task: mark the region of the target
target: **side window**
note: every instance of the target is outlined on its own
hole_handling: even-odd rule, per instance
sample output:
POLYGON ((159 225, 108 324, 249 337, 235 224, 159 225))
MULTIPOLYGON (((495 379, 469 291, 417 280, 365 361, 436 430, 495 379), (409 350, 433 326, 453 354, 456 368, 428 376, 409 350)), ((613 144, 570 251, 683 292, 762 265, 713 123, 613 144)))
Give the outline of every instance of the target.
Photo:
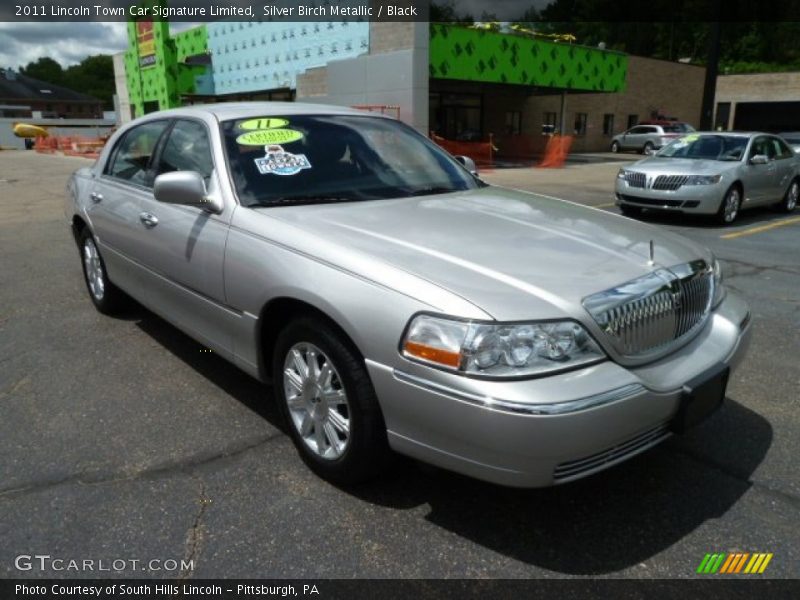
POLYGON ((628 134, 634 135, 644 133, 644 128, 642 127, 632 127, 628 132, 628 134))
POLYGON ((168 123, 167 121, 155 121, 143 124, 130 130, 121 141, 113 157, 113 162, 106 168, 106 175, 139 185, 150 187, 153 183, 148 168, 153 152, 160 137, 163 133, 168 123))
POLYGON ((170 132, 160 156, 156 173, 159 174, 176 171, 192 171, 200 173, 207 181, 210 177, 213 170, 210 143, 206 127, 198 122, 186 120, 178 120, 170 132))
POLYGON ((770 148, 771 144, 768 144, 768 139, 764 137, 759 137, 754 140, 749 154, 749 158, 758 155, 764 155, 771 159, 774 155, 774 150, 770 148))
POLYGON ((771 138, 772 145, 774 148, 776 158, 781 159, 789 158, 793 156, 791 149, 781 140, 777 138, 771 138))

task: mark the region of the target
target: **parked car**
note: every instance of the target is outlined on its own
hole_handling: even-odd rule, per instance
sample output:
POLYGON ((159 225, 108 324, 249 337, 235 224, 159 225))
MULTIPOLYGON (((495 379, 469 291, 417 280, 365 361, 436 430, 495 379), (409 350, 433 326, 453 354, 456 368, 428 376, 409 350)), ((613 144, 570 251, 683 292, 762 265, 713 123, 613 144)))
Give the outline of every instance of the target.
POLYGON ((574 480, 623 461, 704 419, 722 403, 730 370, 741 360, 751 332, 749 306, 723 285, 721 267, 708 249, 668 232, 615 215, 544 196, 488 186, 463 165, 413 129, 393 119, 350 109, 291 103, 234 103, 186 108, 147 115, 120 129, 108 142, 95 166, 79 169, 69 182, 66 215, 79 247, 89 297, 99 311, 111 314, 128 294, 253 377, 269 383, 300 455, 315 472, 335 482, 356 482, 380 472, 392 450, 449 469, 508 486, 545 486, 574 480))
POLYGON ((778 135, 796 152, 800 152, 800 132, 784 132, 779 134, 778 135))
POLYGON ((645 154, 649 154, 661 148, 688 131, 693 131, 690 125, 678 122, 643 122, 613 137, 610 147, 611 152, 618 152, 628 150, 634 150, 645 154))
POLYGON ((638 123, 640 125, 655 125, 663 127, 666 132, 673 133, 691 133, 696 131, 694 127, 688 123, 669 119, 660 119, 658 120, 645 120, 638 123))
POLYGON ((729 133, 703 132, 681 137, 651 157, 646 158, 620 170, 616 180, 616 198, 621 211, 628 216, 636 216, 645 208, 698 214, 715 215, 721 224, 728 225, 734 222, 742 209, 773 204, 790 213, 795 209, 800 191, 800 159, 780 137, 763 133, 729 133))

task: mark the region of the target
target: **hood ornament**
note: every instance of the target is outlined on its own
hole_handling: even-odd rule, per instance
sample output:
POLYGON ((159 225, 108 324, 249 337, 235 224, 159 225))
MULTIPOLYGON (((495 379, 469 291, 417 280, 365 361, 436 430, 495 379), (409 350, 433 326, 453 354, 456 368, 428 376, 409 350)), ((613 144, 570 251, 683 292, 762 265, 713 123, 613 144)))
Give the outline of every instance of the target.
POLYGON ((649 256, 648 265, 652 267, 655 263, 654 258, 654 240, 651 239, 649 243, 649 256))

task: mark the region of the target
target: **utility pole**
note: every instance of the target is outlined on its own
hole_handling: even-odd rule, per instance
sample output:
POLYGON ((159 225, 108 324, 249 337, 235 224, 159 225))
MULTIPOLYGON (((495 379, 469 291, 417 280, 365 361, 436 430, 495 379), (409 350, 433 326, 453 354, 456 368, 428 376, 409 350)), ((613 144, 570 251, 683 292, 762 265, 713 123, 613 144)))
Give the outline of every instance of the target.
POLYGON ((701 109, 700 130, 709 130, 713 129, 713 117, 715 98, 716 83, 718 72, 718 68, 720 49, 720 26, 721 4, 720 0, 716 0, 715 4, 714 21, 709 24, 709 43, 701 109))

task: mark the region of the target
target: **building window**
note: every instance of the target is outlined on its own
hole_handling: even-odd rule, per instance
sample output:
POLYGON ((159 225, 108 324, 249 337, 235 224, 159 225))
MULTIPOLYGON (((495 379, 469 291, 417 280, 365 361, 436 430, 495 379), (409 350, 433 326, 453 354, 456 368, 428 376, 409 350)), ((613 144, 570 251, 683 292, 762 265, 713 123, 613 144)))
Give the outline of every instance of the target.
POLYGON ((521 113, 518 111, 507 111, 505 114, 505 130, 507 134, 512 134, 517 135, 521 133, 521 113))
POLYGON ((588 116, 587 113, 575 113, 574 130, 574 135, 579 136, 585 136, 586 134, 588 116))
POLYGON ((638 115, 636 114, 629 114, 628 117, 627 124, 627 128, 629 129, 637 125, 638 123, 638 115))
POLYGON ((603 134, 606 136, 612 136, 614 131, 614 113, 605 113, 603 119, 603 134))
POLYGON ((556 133, 557 116, 557 112, 543 112, 542 133, 544 135, 550 135, 556 133))

